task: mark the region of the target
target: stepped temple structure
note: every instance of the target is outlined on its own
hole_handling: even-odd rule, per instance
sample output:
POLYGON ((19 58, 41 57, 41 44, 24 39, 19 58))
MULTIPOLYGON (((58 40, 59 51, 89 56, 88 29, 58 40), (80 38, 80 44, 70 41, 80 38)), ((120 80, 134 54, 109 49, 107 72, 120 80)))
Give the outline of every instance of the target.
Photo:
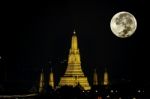
POLYGON ((71 47, 69 52, 68 61, 68 65, 65 73, 63 77, 60 78, 59 86, 65 86, 63 85, 74 86, 72 87, 79 85, 85 89, 83 90, 90 90, 90 85, 89 85, 87 77, 86 78, 82 70, 81 66, 80 53, 79 51, 77 39, 76 33, 74 30, 71 43, 71 47))
MULTIPOLYGON (((75 30, 73 33, 73 35, 71 41, 71 47, 69 51, 68 62, 68 64, 66 70, 64 74, 60 79, 60 82, 58 83, 58 87, 64 86, 68 85, 66 86, 71 86, 76 87, 74 86, 79 86, 84 90, 90 90, 91 88, 89 84, 88 79, 84 74, 84 72, 82 70, 81 63, 80 54, 78 46, 78 41, 75 30)), ((48 85, 52 87, 52 89, 55 89, 54 78, 53 72, 51 67, 51 70, 49 74, 49 76, 47 76, 43 75, 48 73, 44 73, 43 68, 40 75, 39 86, 39 93, 40 93, 44 92, 45 88, 46 85, 44 84, 50 84, 48 85), (45 79, 45 77, 49 77, 48 80, 49 80, 48 83, 45 79)), ((105 71, 103 76, 102 85, 108 86, 109 84, 109 78, 108 73, 106 68, 105 67, 105 71)), ((99 85, 98 80, 98 74, 96 69, 94 69, 93 78, 93 85, 95 86, 99 85)))

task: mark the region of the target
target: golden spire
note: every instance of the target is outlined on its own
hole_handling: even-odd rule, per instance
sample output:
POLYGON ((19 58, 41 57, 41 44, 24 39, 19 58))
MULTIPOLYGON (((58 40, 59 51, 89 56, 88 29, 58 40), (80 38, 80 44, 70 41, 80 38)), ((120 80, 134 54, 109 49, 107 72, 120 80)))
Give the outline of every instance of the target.
POLYGON ((77 38, 75 30, 74 30, 73 34, 74 34, 72 37, 71 49, 73 50, 77 50, 78 49, 78 45, 77 38))
POLYGON ((51 66, 51 69, 49 77, 49 84, 53 89, 54 87, 54 78, 52 68, 51 66))
POLYGON ((107 68, 105 68, 104 76, 104 80, 103 84, 106 85, 110 84, 109 83, 109 82, 108 78, 109 80, 108 75, 107 68))
POLYGON ((93 85, 98 85, 98 77, 96 69, 94 69, 93 80, 93 85))
POLYGON ((77 86, 77 84, 81 85, 84 89, 85 90, 89 90, 91 88, 88 82, 88 79, 84 74, 81 67, 80 53, 79 51, 77 40, 76 32, 74 30, 71 42, 71 47, 69 52, 68 61, 68 65, 65 73, 63 77, 61 77, 59 85, 62 86, 66 85, 73 86, 73 87, 77 86))
POLYGON ((40 75, 40 80, 39 84, 40 82, 39 87, 39 93, 41 93, 44 89, 44 75, 43 68, 40 75))
POLYGON ((75 30, 74 30, 71 42, 71 46, 68 60, 69 65, 70 63, 73 64, 71 63, 75 63, 78 64, 76 63, 80 64, 81 63, 80 58, 80 56, 78 46, 77 38, 75 30))

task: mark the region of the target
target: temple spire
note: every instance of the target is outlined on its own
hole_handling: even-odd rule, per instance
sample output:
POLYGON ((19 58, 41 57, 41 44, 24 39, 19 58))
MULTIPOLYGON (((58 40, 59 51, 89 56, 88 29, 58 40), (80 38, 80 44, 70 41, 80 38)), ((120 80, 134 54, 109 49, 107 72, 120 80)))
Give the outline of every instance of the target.
POLYGON ((93 80, 93 85, 98 85, 98 75, 96 69, 94 69, 93 80))
POLYGON ((104 80, 103 84, 106 85, 110 84, 109 83, 109 79, 108 75, 107 68, 105 68, 104 75, 104 80))
POLYGON ((39 90, 39 93, 42 93, 44 90, 44 83, 45 85, 44 80, 44 76, 43 67, 40 75, 39 90))
POLYGON ((78 49, 78 45, 77 38, 75 30, 74 30, 73 34, 74 34, 72 37, 71 49, 73 50, 77 50, 78 49))
POLYGON ((59 85, 62 86, 66 85, 75 87, 75 86, 79 85, 78 84, 82 86, 84 90, 89 90, 91 88, 88 82, 88 79, 84 74, 81 67, 80 53, 79 50, 77 40, 76 32, 74 30, 71 42, 71 47, 69 52, 68 61, 68 65, 65 73, 63 77, 61 77, 59 85))
POLYGON ((54 87, 54 77, 52 69, 52 66, 50 70, 49 80, 49 84, 53 89, 54 87))

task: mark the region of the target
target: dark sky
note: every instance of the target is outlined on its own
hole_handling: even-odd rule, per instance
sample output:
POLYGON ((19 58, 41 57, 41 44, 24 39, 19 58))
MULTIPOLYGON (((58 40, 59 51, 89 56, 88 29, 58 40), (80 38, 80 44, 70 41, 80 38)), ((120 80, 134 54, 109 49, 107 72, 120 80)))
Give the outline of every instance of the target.
POLYGON ((141 84, 145 84, 150 83, 149 75, 150 75, 149 68, 149 40, 148 35, 149 31, 149 18, 147 13, 148 9, 147 2, 143 0, 139 0, 135 2, 128 0, 117 0, 79 1, 72 0, 68 1, 56 1, 51 1, 48 2, 44 1, 37 1, 33 2, 29 1, 19 1, 3 2, 1 12, 1 31, 0 42, 1 48, 0 54, 2 58, 1 61, 0 72, 1 81, 7 80, 7 82, 16 83, 23 85, 32 85, 38 81, 39 74, 42 67, 45 68, 45 71, 48 71, 48 67, 52 66, 55 73, 56 81, 58 81, 59 76, 62 76, 65 71, 67 64, 61 62, 67 59, 69 51, 72 33, 75 28, 77 33, 81 57, 83 71, 85 72, 85 75, 92 79, 93 68, 97 68, 99 75, 99 79, 101 82, 103 73, 106 66, 110 75, 111 82, 116 82, 122 79, 124 79, 141 84), (117 37, 111 32, 110 27, 110 21, 113 15, 120 11, 127 11, 131 13, 136 17, 137 21, 137 29, 134 35, 130 37, 125 39, 121 39, 117 37), (50 60, 52 64, 48 64, 50 60))

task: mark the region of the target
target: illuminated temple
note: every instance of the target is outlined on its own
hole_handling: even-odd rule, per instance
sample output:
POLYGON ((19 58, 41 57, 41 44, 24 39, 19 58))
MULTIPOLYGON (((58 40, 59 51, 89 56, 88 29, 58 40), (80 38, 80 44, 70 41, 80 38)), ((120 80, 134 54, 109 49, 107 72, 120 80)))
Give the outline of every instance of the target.
POLYGON ((80 54, 78 46, 77 37, 75 31, 72 33, 74 33, 72 37, 71 46, 68 58, 68 65, 65 73, 63 77, 60 78, 59 86, 65 86, 63 85, 74 86, 72 87, 79 85, 85 89, 83 90, 90 90, 89 82, 88 81, 87 76, 86 78, 82 70, 81 65, 80 54))
POLYGON ((104 78, 103 85, 107 85, 105 86, 109 85, 109 81, 107 69, 105 67, 104 78))

